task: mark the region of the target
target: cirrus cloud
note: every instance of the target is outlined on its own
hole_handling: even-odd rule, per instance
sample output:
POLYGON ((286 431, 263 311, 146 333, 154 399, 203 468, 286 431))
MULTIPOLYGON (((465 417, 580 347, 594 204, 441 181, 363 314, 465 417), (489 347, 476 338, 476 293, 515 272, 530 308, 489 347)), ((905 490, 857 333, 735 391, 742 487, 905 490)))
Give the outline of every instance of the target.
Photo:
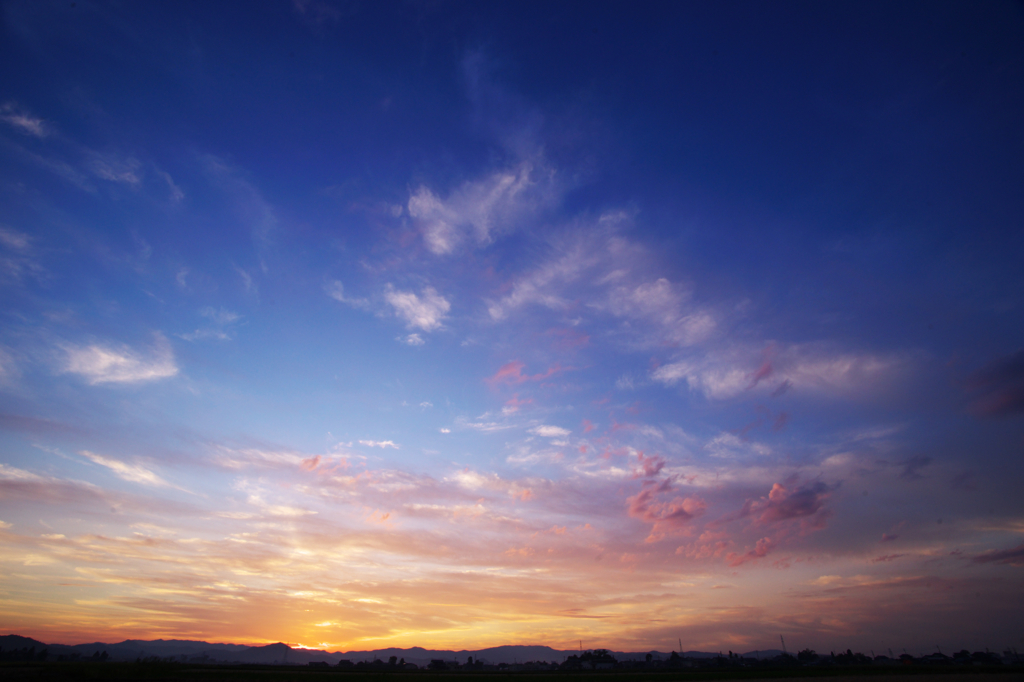
POLYGON ((162 334, 155 333, 155 342, 149 353, 141 353, 125 345, 113 345, 91 344, 86 346, 66 345, 62 348, 65 354, 60 372, 80 375, 91 384, 126 384, 146 382, 176 376, 179 371, 171 346, 162 334))

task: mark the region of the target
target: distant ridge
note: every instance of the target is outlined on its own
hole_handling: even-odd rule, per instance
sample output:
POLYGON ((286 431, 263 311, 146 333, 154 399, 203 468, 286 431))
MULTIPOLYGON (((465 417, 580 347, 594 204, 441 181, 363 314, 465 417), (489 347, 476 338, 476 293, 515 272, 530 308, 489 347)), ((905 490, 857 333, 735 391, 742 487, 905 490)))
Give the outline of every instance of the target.
MULTIPOLYGON (((343 652, 293 648, 281 642, 256 646, 188 640, 126 640, 115 643, 95 642, 75 645, 47 644, 34 639, 12 634, 0 637, 0 646, 5 650, 35 647, 37 652, 47 648, 52 657, 76 655, 86 658, 105 651, 111 661, 126 661, 154 657, 184 660, 202 660, 210 662, 291 665, 305 665, 311 662, 324 661, 333 665, 344 659, 354 663, 377 660, 387 661, 391 656, 422 666, 436 659, 465 663, 468 658, 493 664, 544 661, 560 663, 578 650, 559 650, 539 645, 507 645, 476 650, 431 650, 420 647, 394 648, 343 652)), ((640 652, 610 651, 619 661, 642 660, 650 653, 655 660, 668 658, 670 654, 652 650, 640 652)), ((761 650, 742 654, 752 658, 770 658, 782 652, 777 650, 761 650)), ((717 652, 686 651, 683 655, 690 658, 707 658, 718 656, 717 652)))

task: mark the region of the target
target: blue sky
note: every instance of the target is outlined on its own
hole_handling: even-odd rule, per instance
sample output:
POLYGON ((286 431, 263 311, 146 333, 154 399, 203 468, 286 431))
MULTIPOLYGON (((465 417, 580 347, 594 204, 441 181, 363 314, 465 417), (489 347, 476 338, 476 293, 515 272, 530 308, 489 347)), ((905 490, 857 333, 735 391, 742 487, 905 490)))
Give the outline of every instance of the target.
POLYGON ((778 637, 820 650, 1016 646, 1024 525, 1020 493, 1024 439, 1024 230, 1024 135, 1024 14, 1015 3, 702 5, 363 3, 300 0, 257 4, 3 3, 0 49, 0 429, 0 627, 49 641, 99 637, 183 637, 348 648, 577 642, 616 648, 765 648, 778 637))

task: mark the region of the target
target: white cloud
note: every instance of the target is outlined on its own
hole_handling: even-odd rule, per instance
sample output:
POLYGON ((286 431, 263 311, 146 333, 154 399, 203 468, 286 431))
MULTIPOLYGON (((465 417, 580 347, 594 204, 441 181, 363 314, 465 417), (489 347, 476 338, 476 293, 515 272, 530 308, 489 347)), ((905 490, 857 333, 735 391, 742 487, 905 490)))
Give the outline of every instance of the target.
POLYGON ((0 107, 0 119, 15 127, 20 132, 41 138, 46 137, 50 132, 47 126, 43 120, 21 110, 12 103, 8 102, 0 107))
POLYGON ((249 273, 243 269, 236 266, 235 269, 241 278, 244 289, 247 293, 253 293, 258 295, 258 287, 249 273))
POLYGON ((184 193, 174 182, 169 173, 157 170, 157 173, 165 180, 169 187, 171 200, 175 203, 180 203, 185 197, 184 193))
POLYGON ((389 304, 393 306, 397 315, 405 319, 409 328, 418 328, 428 332, 432 331, 442 326, 442 322, 450 308, 450 303, 432 287, 428 286, 423 289, 420 296, 412 292, 397 291, 390 283, 385 290, 385 298, 389 304))
POLYGON ((342 282, 337 280, 327 280, 324 285, 324 292, 331 298, 339 302, 358 308, 367 308, 370 302, 364 298, 355 298, 347 297, 344 292, 344 286, 342 282))
POLYGON ((243 315, 222 308, 216 309, 208 305, 199 311, 200 315, 209 319, 216 324, 223 326, 238 321, 243 315))
POLYGON ((739 395, 750 383, 751 371, 734 366, 710 366, 700 363, 683 361, 661 366, 651 373, 651 379, 668 385, 672 385, 685 380, 691 390, 700 390, 709 398, 723 399, 739 395))
POLYGON ((0 479, 20 481, 40 481, 44 479, 36 474, 25 470, 12 467, 0 463, 0 479))
POLYGON ((427 342, 417 333, 412 333, 405 337, 397 337, 397 341, 398 340, 408 345, 413 346, 418 346, 423 345, 427 342))
POLYGON ((390 440, 383 441, 367 440, 359 440, 358 442, 363 445, 370 447, 379 447, 383 449, 389 447, 395 449, 399 449, 399 445, 390 440))
POLYGON ((439 432, 445 434, 451 433, 451 429, 444 427, 443 427, 439 429, 439 432))
POLYGON ((179 370, 176 364, 172 348, 163 335, 156 333, 154 346, 149 354, 143 355, 126 346, 107 346, 96 344, 85 346, 64 345, 65 356, 61 372, 81 375, 91 384, 116 383, 135 383, 155 380, 175 376, 179 370))
POLYGON ((184 340, 191 341, 210 339, 220 340, 222 341, 232 339, 227 333, 221 330, 207 329, 197 329, 193 332, 184 334, 177 334, 178 337, 184 340))
POLYGON ((0 227, 0 279, 6 279, 17 282, 22 280, 25 275, 33 275, 38 278, 44 277, 46 271, 33 256, 32 239, 29 235, 8 228, 0 227))
POLYGON ((419 404, 420 407, 425 408, 432 408, 433 406, 434 405, 430 402, 428 401, 424 401, 419 404))
POLYGON ((0 243, 9 248, 20 251, 28 250, 31 238, 26 234, 5 228, 0 228, 0 243))
POLYGON ((136 186, 141 183, 141 163, 133 158, 121 159, 114 157, 97 155, 93 160, 91 167, 93 174, 100 178, 110 181, 136 186))
POLYGON ((770 345, 768 350, 742 346, 664 365, 651 372, 651 379, 667 385, 673 385, 685 381, 690 389, 703 392, 708 398, 725 399, 737 396, 746 391, 773 392, 794 389, 817 393, 850 395, 877 387, 897 377, 909 364, 910 358, 834 350, 823 344, 795 344, 782 348, 770 345))
POLYGON ((572 431, 560 427, 548 425, 542 425, 531 429, 530 432, 536 435, 544 437, 554 438, 568 436, 572 431))
POLYGON ((127 481, 168 488, 169 484, 156 474, 140 464, 130 464, 85 450, 81 450, 79 454, 102 466, 111 470, 120 478, 127 481))
POLYGON ((533 212, 554 202, 558 195, 554 182, 554 173, 543 167, 538 168, 533 161, 523 161, 515 167, 494 173, 482 179, 464 183, 444 201, 427 188, 421 186, 410 196, 407 206, 409 215, 421 229, 427 249, 436 255, 450 254, 467 240, 481 246, 490 243, 498 233, 511 229, 523 214, 533 212))

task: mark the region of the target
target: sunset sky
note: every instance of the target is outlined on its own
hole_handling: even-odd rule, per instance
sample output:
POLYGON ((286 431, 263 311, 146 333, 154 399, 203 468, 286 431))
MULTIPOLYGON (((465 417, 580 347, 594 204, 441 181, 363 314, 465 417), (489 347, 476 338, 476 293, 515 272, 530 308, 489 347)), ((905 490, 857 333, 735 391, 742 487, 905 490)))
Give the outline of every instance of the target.
POLYGON ((6 0, 0 12, 0 630, 52 642, 179 638, 361 650, 394 646, 469 649, 506 644, 639 650, 776 648, 910 652, 1024 646, 1024 12, 1020 2, 648 3, 340 1, 169 3, 6 0))

